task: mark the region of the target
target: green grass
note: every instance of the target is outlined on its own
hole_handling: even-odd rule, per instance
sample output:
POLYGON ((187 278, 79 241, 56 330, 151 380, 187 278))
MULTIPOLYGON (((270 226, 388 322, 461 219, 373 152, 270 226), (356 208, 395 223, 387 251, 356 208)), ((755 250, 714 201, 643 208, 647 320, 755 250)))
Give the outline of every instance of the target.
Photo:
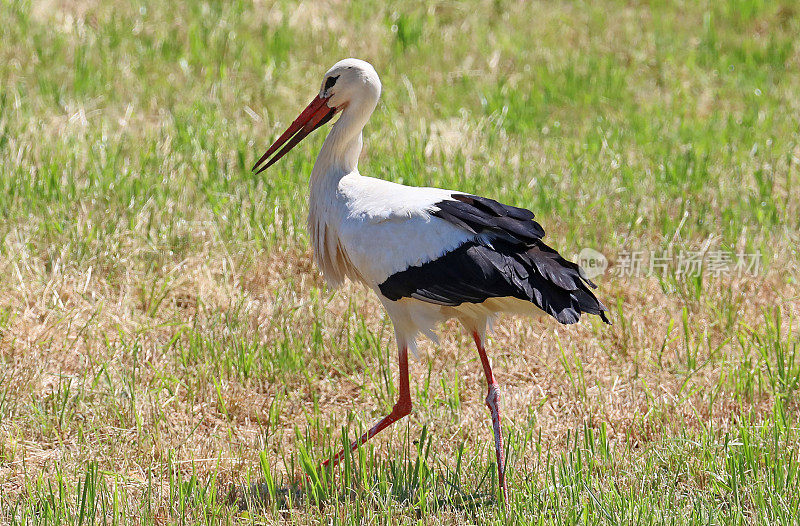
POLYGON ((2 0, 0 12, 0 522, 16 524, 313 523, 734 523, 793 524, 798 517, 798 278, 800 138, 800 4, 791 1, 653 2, 352 2, 314 8, 311 3, 274 2, 100 3, 2 0), (408 184, 457 188, 535 210, 553 245, 569 256, 591 246, 615 260, 619 250, 720 249, 761 254, 764 267, 758 276, 628 278, 607 274, 598 278, 600 297, 615 311, 613 329, 589 322, 564 330, 543 321, 501 320, 489 348, 503 389, 511 497, 506 516, 496 504, 496 483, 483 380, 469 341, 449 325, 439 346, 427 345, 412 369, 413 416, 353 456, 331 477, 318 464, 391 408, 396 395, 393 333, 377 302, 359 287, 327 290, 310 260, 305 226, 307 178, 325 133, 317 132, 267 173, 251 176, 250 165, 317 91, 323 72, 347 55, 370 60, 381 76, 384 94, 366 132, 360 172, 408 184))

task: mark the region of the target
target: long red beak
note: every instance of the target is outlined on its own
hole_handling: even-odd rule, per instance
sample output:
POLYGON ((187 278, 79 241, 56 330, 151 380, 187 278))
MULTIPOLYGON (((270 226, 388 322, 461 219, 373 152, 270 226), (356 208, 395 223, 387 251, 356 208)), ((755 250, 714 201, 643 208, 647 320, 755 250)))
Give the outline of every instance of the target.
POLYGON ((326 103, 327 99, 317 96, 312 101, 301 113, 287 129, 269 148, 251 169, 257 174, 263 171, 276 162, 314 130, 326 123, 336 114, 336 108, 329 108, 326 103), (280 148, 279 152, 267 162, 261 165, 280 148))

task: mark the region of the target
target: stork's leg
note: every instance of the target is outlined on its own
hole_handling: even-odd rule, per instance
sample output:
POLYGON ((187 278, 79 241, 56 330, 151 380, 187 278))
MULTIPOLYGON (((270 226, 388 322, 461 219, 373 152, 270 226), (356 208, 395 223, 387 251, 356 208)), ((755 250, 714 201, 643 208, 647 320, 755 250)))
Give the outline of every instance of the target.
MULTIPOLYGON (((398 400, 394 406, 390 414, 383 418, 368 431, 350 445, 349 450, 353 451, 390 425, 411 413, 412 405, 410 394, 408 364, 408 351, 406 345, 399 345, 399 376, 400 390, 398 400)), ((343 448, 337 455, 323 463, 324 467, 330 464, 334 467, 344 456, 346 451, 343 448)))
POLYGON ((475 330, 472 335, 477 347, 483 367, 488 386, 488 392, 485 402, 491 413, 495 443, 498 475, 498 481, 501 489, 504 505, 507 500, 507 490, 505 478, 505 466, 500 412, 499 405, 499 387, 494 377, 491 366, 483 345, 481 337, 475 330))

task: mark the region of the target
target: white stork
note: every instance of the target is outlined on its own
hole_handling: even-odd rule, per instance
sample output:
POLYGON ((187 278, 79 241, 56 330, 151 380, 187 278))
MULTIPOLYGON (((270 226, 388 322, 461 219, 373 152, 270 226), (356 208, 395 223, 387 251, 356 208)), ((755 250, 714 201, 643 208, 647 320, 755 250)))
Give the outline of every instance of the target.
MULTIPOLYGON (((308 224, 315 259, 329 284, 336 287, 346 278, 364 284, 376 293, 393 323, 399 355, 399 398, 390 413, 350 445, 351 451, 412 411, 408 367, 408 349, 416 353, 416 337, 421 333, 431 336, 434 328, 442 321, 455 317, 474 338, 488 384, 486 403, 491 413, 497 461, 497 473, 504 503, 507 499, 498 389, 483 343, 488 322, 502 311, 536 316, 543 311, 563 324, 577 323, 582 313, 599 315, 607 324, 606 309, 588 288, 594 286, 577 264, 567 261, 542 241, 544 231, 529 210, 506 205, 487 198, 444 189, 411 187, 361 175, 357 166, 362 147, 362 130, 376 107, 382 89, 376 70, 367 62, 351 58, 336 63, 325 75, 318 95, 252 168, 258 174, 277 161, 311 132, 342 113, 325 140, 310 176, 310 206, 308 224)), ((344 449, 324 464, 337 463, 345 453, 344 449)))

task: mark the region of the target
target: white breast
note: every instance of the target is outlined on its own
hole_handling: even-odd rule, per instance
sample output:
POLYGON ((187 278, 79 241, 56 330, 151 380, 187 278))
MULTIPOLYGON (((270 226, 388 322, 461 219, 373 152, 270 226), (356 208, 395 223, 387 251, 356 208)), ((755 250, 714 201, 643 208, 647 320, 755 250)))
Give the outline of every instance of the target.
POLYGON ((451 198, 452 191, 439 189, 410 187, 353 173, 340 179, 333 201, 327 204, 326 218, 312 233, 321 248, 318 260, 328 279, 336 284, 344 274, 373 288, 395 273, 432 260, 457 247, 475 236, 430 214, 436 202, 451 198))

